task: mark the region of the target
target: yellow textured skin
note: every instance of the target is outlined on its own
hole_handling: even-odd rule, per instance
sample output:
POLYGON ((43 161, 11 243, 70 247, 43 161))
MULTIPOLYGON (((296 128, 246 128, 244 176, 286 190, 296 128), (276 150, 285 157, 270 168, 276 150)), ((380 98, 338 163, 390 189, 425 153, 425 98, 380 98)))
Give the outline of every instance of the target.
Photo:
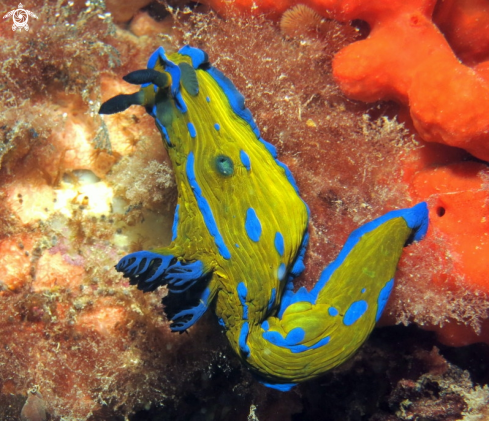
POLYGON ((170 293, 165 302, 173 330, 182 331, 191 326, 214 301, 216 314, 234 351, 267 386, 287 390, 295 383, 316 377, 347 360, 368 337, 380 315, 391 290, 396 267, 404 246, 413 232, 426 230, 426 207, 419 205, 411 209, 392 212, 366 225, 353 233, 339 257, 324 273, 312 291, 292 292, 291 279, 300 272, 307 235, 308 209, 296 190, 294 181, 273 155, 273 148, 261 139, 247 110, 239 106, 239 94, 227 79, 210 66, 200 50, 185 47, 179 52, 166 57, 160 48, 147 63, 150 71, 131 78, 145 84, 138 95, 128 100, 115 98, 101 113, 117 112, 134 103, 144 105, 156 121, 173 165, 178 191, 178 200, 173 242, 167 247, 126 256, 116 267, 142 290, 150 290, 167 283, 170 293), (198 93, 192 87, 198 83, 198 93), (182 292, 182 285, 190 288, 182 292))

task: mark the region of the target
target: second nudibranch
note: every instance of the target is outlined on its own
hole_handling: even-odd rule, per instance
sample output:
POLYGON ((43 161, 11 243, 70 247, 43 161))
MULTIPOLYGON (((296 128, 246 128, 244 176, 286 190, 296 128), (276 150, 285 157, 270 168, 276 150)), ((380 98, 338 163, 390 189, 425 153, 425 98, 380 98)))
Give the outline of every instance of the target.
POLYGON ((207 53, 185 45, 178 53, 167 56, 161 46, 150 58, 146 69, 129 73, 124 80, 142 87, 136 94, 116 96, 102 105, 100 113, 110 114, 122 111, 134 104, 142 105, 155 120, 173 165, 178 194, 171 243, 168 247, 128 254, 115 267, 144 291, 151 291, 166 284, 170 293, 162 300, 173 331, 181 332, 191 327, 214 301, 216 314, 234 351, 265 385, 287 391, 296 383, 317 377, 351 357, 366 339, 382 313, 393 287, 396 267, 404 246, 410 241, 422 239, 426 231, 428 222, 427 206, 424 202, 411 208, 393 211, 364 225, 352 233, 336 260, 326 267, 312 290, 300 289, 294 293, 292 280, 304 270, 303 259, 307 243, 308 208, 300 196, 294 179, 288 168, 278 160, 275 148, 262 139, 250 112, 244 105, 244 99, 229 79, 209 63, 207 53))

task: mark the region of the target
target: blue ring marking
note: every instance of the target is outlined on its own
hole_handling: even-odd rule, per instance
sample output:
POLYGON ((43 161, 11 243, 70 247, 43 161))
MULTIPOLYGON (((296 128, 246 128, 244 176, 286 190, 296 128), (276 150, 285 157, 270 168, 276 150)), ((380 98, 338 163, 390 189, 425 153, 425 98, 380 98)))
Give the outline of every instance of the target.
POLYGON ((297 345, 304 340, 305 336, 305 332, 303 328, 299 327, 291 329, 284 338, 280 332, 272 331, 268 331, 263 333, 262 337, 272 344, 281 347, 290 349, 290 347, 297 345))
POLYGON ((247 358, 250 354, 250 349, 246 342, 249 332, 249 324, 248 322, 244 322, 241 329, 239 337, 239 347, 240 349, 245 355, 247 358))
POLYGON ((337 316, 339 313, 339 311, 334 307, 330 307, 328 310, 328 314, 333 317, 337 316))
POLYGON ((262 230, 261 224, 258 218, 254 209, 250 207, 247 211, 246 216, 245 225, 245 229, 249 238, 254 242, 258 242, 261 236, 262 230))
POLYGON ((304 352, 308 350, 316 349, 328 344, 330 340, 329 336, 318 341, 317 343, 310 346, 302 345, 297 345, 291 348, 291 352, 294 353, 300 353, 304 352))
POLYGON ((172 223, 172 237, 171 241, 174 242, 177 237, 177 230, 179 219, 179 209, 180 205, 178 203, 175 210, 173 225, 172 223))
POLYGON ((345 326, 350 326, 360 319, 364 315, 368 308, 368 303, 363 300, 358 300, 360 301, 353 302, 347 310, 343 318, 343 322, 345 326))
POLYGON ((245 284, 241 282, 237 285, 237 289, 238 297, 243 308, 243 317, 242 315, 243 320, 247 320, 248 318, 248 307, 246 303, 247 292, 247 288, 245 284))
POLYGON ((194 165, 194 161, 195 161, 193 152, 190 152, 187 158, 186 172, 189 183, 193 191, 200 211, 204 219, 205 224, 211 236, 214 237, 214 241, 217 247, 219 252, 224 259, 230 259, 231 255, 219 231, 211 209, 208 202, 203 195, 200 187, 196 179, 194 165))
POLYGON ((281 233, 280 232, 276 232, 275 237, 274 244, 277 251, 280 256, 282 257, 284 253, 284 239, 281 233))
POLYGON ((378 306, 376 316, 376 323, 380 318, 381 316, 389 298, 389 297, 394 285, 394 279, 391 279, 391 280, 387 282, 383 288, 381 290, 378 297, 377 304, 378 306))
POLYGON ((194 138, 198 135, 197 134, 194 124, 190 122, 188 122, 187 125, 189 133, 192 138, 194 138))
POLYGON ((264 331, 268 331, 269 329, 269 323, 266 319, 261 325, 261 326, 264 331))
POLYGON ((271 296, 268 303, 267 309, 270 310, 273 306, 275 304, 276 296, 276 288, 272 288, 271 292, 271 296))
POLYGON ((305 332, 303 328, 299 327, 293 329, 287 334, 285 338, 279 332, 273 331, 265 331, 262 335, 263 338, 272 344, 284 348, 289 349, 293 353, 301 353, 310 350, 316 349, 323 346, 328 344, 330 340, 330 336, 321 339, 313 345, 309 346, 301 344, 305 337, 305 332))
POLYGON ((215 130, 218 131, 220 130, 220 125, 217 123, 215 123, 214 126, 215 130))
POLYGON ((242 150, 240 150, 240 158, 242 163, 248 171, 251 169, 251 164, 250 159, 246 152, 242 150))
POLYGON ((274 389, 282 392, 286 392, 290 391, 293 387, 297 385, 297 383, 271 383, 263 381, 259 379, 258 380, 258 381, 268 388, 274 389))
POLYGON ((285 279, 286 271, 286 267, 284 263, 281 263, 279 266, 277 273, 277 274, 279 281, 281 281, 285 279))
POLYGON ((211 100, 207 95, 206 100, 209 104, 211 100))
POLYGON ((178 52, 179 54, 187 56, 191 58, 193 68, 196 69, 201 65, 208 62, 208 60, 207 53, 200 49, 192 47, 188 45, 183 46, 178 52))

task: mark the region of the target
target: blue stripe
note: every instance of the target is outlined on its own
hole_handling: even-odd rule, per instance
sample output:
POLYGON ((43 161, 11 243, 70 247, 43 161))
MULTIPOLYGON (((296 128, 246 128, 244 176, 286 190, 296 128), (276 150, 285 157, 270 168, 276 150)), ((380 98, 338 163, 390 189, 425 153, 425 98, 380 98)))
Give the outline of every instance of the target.
POLYGON ((376 318, 376 322, 379 320, 382 314, 389 297, 394 285, 394 279, 389 280, 380 291, 379 296, 377 302, 378 307, 377 309, 376 318))
POLYGON ((171 241, 174 242, 177 236, 177 232, 179 217, 179 204, 177 204, 175 211, 173 224, 172 227, 172 237, 171 241))
POLYGON ((237 287, 237 289, 238 297, 243 308, 243 317, 242 315, 243 320, 247 320, 248 318, 248 307, 246 303, 247 292, 247 288, 245 284, 242 282, 240 282, 237 287))
POLYGON ((250 354, 250 349, 246 342, 249 332, 249 323, 245 321, 242 326, 239 337, 239 347, 240 349, 245 355, 247 358, 250 354))
POLYGON ((218 229, 211 209, 207 201, 203 195, 200 187, 196 179, 194 167, 194 161, 195 161, 193 152, 190 152, 187 159, 186 172, 189 183, 194 193, 199 209, 200 210, 207 228, 214 240, 219 252, 223 258, 230 259, 231 255, 218 229))

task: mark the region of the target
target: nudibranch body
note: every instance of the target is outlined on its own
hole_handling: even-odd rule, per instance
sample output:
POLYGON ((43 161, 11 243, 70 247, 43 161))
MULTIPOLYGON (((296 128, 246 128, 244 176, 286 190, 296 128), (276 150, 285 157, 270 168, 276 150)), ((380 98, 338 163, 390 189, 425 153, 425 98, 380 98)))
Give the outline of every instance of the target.
POLYGON ((212 303, 234 351, 265 385, 288 391, 295 383, 316 377, 347 360, 367 338, 381 314, 393 287, 395 270, 403 248, 409 241, 421 239, 426 232, 428 220, 426 203, 407 209, 393 211, 359 228, 351 234, 338 258, 325 269, 311 292, 303 288, 294 293, 292 280, 304 269, 303 258, 307 244, 308 207, 300 197, 293 176, 285 165, 278 161, 275 148, 262 139, 250 112, 244 105, 244 99, 229 79, 209 63, 205 51, 187 46, 167 57, 161 47, 149 59, 147 69, 134 72, 124 77, 127 82, 141 85, 141 91, 131 95, 119 95, 103 104, 100 112, 104 115, 122 111, 134 104, 143 105, 154 118, 173 165, 178 192, 178 202, 175 213, 172 242, 168 247, 134 253, 122 258, 115 268, 143 291, 151 291, 166 284, 170 293, 162 300, 173 331, 184 331, 194 324, 212 303))

